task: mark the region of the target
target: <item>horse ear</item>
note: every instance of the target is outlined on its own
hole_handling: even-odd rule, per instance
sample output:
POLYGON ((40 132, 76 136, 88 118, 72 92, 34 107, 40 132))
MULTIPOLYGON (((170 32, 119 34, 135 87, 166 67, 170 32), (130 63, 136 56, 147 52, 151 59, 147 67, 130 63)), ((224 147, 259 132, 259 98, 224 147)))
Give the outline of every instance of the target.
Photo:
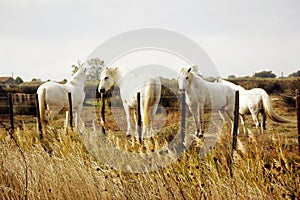
POLYGON ((192 68, 189 68, 187 72, 190 73, 190 72, 192 68))
POLYGON ((119 67, 115 67, 111 68, 112 70, 111 71, 113 76, 116 74, 119 69, 117 68, 119 67))

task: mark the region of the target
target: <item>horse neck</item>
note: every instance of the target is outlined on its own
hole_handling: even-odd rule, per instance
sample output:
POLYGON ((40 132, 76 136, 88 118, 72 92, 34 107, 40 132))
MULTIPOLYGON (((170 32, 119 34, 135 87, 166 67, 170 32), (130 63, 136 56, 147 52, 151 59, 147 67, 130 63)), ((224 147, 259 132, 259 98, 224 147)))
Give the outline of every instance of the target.
POLYGON ((129 82, 131 81, 126 79, 131 79, 135 77, 134 73, 123 70, 118 70, 115 75, 114 77, 116 85, 118 85, 120 89, 124 86, 127 86, 123 84, 126 84, 131 83, 129 82))
POLYGON ((66 85, 76 87, 83 87, 84 83, 85 80, 81 78, 75 79, 75 77, 72 77, 71 80, 69 80, 66 84, 66 85))
POLYGON ((205 85, 206 83, 205 84, 206 81, 200 77, 196 75, 194 75, 193 78, 193 80, 191 84, 192 87, 195 87, 196 84, 199 84, 200 86, 201 87, 205 85))

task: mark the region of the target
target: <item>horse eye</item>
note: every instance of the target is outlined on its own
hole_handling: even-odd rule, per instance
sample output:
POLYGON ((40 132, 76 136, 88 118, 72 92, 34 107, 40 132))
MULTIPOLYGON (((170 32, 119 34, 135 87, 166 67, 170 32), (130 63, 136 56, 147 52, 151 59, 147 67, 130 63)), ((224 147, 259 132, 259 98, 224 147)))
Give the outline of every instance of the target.
POLYGON ((110 77, 105 77, 104 80, 106 80, 110 77))
POLYGON ((186 80, 188 80, 188 77, 186 77, 186 80))

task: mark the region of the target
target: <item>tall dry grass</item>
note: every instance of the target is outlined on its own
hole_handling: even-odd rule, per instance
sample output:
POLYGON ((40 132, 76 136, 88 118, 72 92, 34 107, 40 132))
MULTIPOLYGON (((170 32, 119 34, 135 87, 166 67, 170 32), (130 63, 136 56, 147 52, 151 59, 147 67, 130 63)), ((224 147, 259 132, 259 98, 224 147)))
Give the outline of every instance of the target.
MULTIPOLYGON (((34 130, 30 130, 24 125, 23 129, 18 129, 13 135, 14 141, 7 132, 2 132, 0 142, 0 199, 7 199, 68 199, 283 199, 300 199, 300 175, 299 171, 300 165, 300 159, 297 153, 295 142, 286 143, 287 137, 275 131, 263 135, 251 131, 248 137, 239 134, 238 148, 231 158, 231 140, 226 132, 222 133, 215 147, 209 154, 202 158, 199 155, 199 148, 194 145, 185 152, 182 156, 167 167, 152 172, 134 173, 118 171, 101 163, 90 154, 82 143, 77 133, 70 131, 66 134, 64 130, 51 129, 50 127, 42 140, 38 140, 38 133, 34 130), (230 166, 232 166, 233 177, 230 176, 230 166)), ((117 137, 108 136, 116 144, 117 137)))

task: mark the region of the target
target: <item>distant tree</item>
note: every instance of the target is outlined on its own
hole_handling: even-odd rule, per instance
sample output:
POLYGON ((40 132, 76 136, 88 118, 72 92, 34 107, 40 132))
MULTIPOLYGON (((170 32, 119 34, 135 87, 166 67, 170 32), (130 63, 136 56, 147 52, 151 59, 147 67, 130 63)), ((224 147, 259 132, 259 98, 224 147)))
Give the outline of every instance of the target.
POLYGON ((19 75, 17 78, 16 76, 15 83, 16 84, 20 84, 24 82, 22 79, 21 77, 20 79, 19 75))
POLYGON ((300 77, 300 70, 299 70, 296 72, 292 73, 287 76, 289 77, 300 77))
POLYGON ((273 72, 272 74, 272 71, 262 71, 257 73, 256 72, 253 76, 253 77, 268 78, 276 78, 276 76, 273 72))
POLYGON ((228 79, 232 79, 237 77, 234 75, 230 75, 229 74, 228 79))
POLYGON ((101 72, 104 67, 104 61, 97 57, 96 58, 92 58, 87 61, 87 63, 89 66, 88 72, 87 75, 87 79, 92 80, 96 80, 100 79, 101 72))

